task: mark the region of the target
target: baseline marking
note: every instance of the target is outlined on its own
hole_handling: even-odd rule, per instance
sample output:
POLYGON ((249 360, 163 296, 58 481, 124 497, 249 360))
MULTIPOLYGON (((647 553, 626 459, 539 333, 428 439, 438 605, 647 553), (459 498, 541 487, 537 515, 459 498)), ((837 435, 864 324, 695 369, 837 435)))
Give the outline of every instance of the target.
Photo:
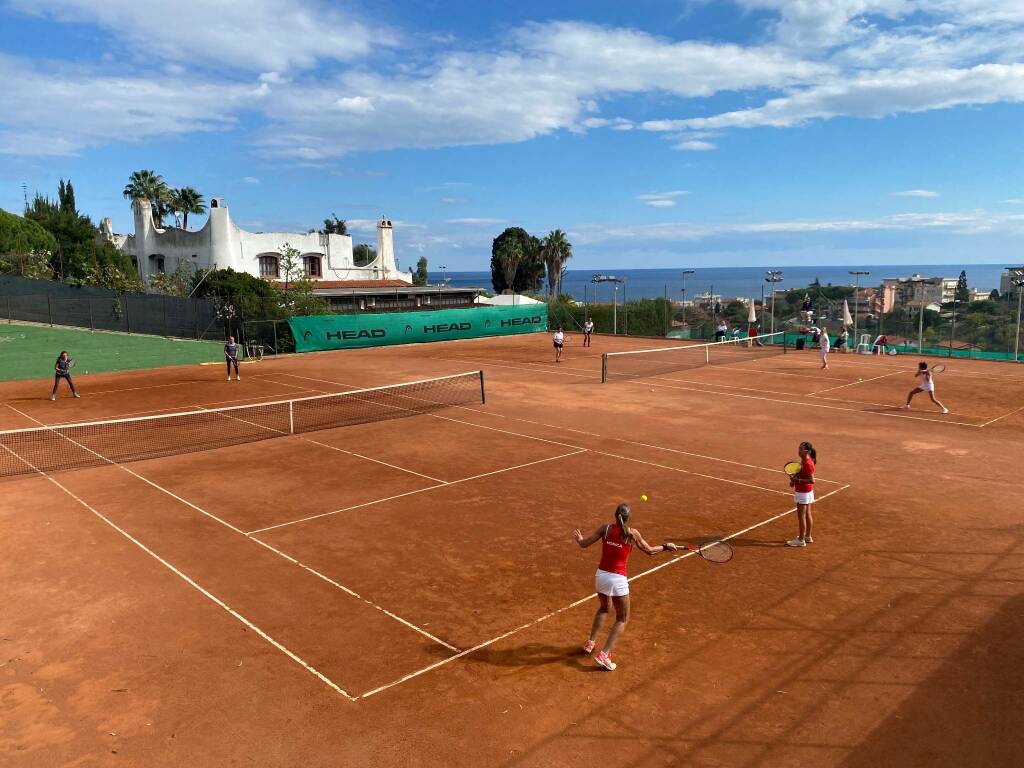
POLYGON ((1004 418, 1012 415, 1024 410, 1024 405, 1018 408, 1003 414, 984 423, 979 426, 981 427, 986 427, 1004 418))
POLYGON ((897 370, 884 374, 866 379, 856 381, 810 393, 809 396, 817 396, 823 393, 832 391, 855 385, 856 384, 862 384, 895 375, 904 372, 901 368, 897 370))
POLYGON ((58 481, 3 445, 2 447, 69 496, 114 530, 215 604, 226 611, 237 620, 255 632, 264 640, 312 674, 329 687, 352 702, 355 698, 326 676, 252 622, 152 550, 90 505, 58 481))
MULTIPOLYGON (((357 695, 355 700, 364 699, 389 689, 475 652, 517 633, 540 624, 556 616, 572 609, 597 597, 595 592, 531 621, 527 622, 501 634, 447 658, 403 676, 391 682, 357 695)), ((772 516, 723 538, 724 541, 737 537, 775 521, 796 511, 796 506, 772 516)), ((687 552, 657 566, 653 567, 631 577, 627 580, 633 581, 672 565, 695 555, 695 552, 687 552)), ((848 484, 824 494, 821 500, 838 493, 850 487, 848 484)))
MULTIPOLYGON (((124 465, 116 463, 65 435, 60 435, 65 439, 100 458, 108 464, 117 467, 170 497, 212 520, 245 537, 320 579, 381 612, 389 617, 452 651, 458 651, 459 649, 395 614, 382 606, 362 596, 351 589, 267 543, 260 540, 182 497, 141 475, 124 465)), ((48 426, 26 414, 21 413, 25 417, 37 422, 44 427, 48 426)))

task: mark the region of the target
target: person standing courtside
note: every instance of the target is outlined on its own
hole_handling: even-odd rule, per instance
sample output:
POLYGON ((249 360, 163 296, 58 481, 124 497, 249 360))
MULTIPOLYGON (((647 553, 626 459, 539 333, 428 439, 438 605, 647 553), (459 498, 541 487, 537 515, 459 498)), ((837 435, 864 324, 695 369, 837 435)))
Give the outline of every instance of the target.
POLYGON ((236 380, 240 381, 240 377, 238 365, 238 346, 233 336, 230 336, 224 347, 225 358, 227 369, 227 381, 231 381, 232 366, 234 369, 236 380))

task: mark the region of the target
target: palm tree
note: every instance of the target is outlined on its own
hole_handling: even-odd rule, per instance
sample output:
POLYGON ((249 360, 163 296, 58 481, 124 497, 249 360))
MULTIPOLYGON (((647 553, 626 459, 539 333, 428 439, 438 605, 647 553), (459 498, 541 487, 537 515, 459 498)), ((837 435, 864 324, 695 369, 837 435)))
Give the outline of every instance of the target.
POLYGON ((162 176, 151 170, 134 171, 130 176, 129 182, 123 190, 123 197, 132 200, 139 198, 148 199, 152 206, 152 213, 154 224, 158 227, 163 227, 163 218, 169 208, 170 189, 164 180, 162 176))
POLYGON ((550 232, 545 238, 542 244, 542 253, 548 276, 548 290, 549 294, 556 297, 560 294, 565 262, 572 258, 572 246, 567 240, 564 231, 557 229, 550 232))
POLYGON ((519 241, 511 238, 509 238, 502 242, 495 256, 504 274, 506 286, 514 291, 514 282, 516 274, 524 257, 523 248, 519 241))
POLYGON ((185 187, 172 190, 170 205, 176 216, 179 211, 182 215, 182 228, 187 229, 188 216, 190 213, 200 215, 207 211, 204 198, 198 191, 191 187, 185 187))

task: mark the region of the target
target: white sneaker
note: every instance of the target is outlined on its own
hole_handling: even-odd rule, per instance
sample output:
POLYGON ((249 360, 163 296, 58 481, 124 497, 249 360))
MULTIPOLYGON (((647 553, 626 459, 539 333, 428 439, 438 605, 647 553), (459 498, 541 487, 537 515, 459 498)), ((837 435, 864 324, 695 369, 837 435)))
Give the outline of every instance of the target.
POLYGON ((943 407, 942 412, 944 414, 948 414, 949 412, 948 408, 943 407))
POLYGON ((55 401, 56 400, 56 396, 55 395, 51 395, 50 399, 51 401, 55 401))
POLYGON ((237 375, 236 373, 236 381, 240 381, 241 379, 240 375, 237 375))
POLYGON ((80 393, 79 395, 76 391, 74 394, 73 392, 73 397, 76 398, 80 398, 80 393))
POLYGON ((806 543, 803 539, 799 538, 795 538, 786 542, 786 546, 793 547, 806 547, 806 543))
POLYGON ((227 381, 229 382, 231 381, 231 377, 229 374, 227 377, 227 381))
POLYGON ((905 404, 899 407, 903 410, 908 410, 910 409, 910 405, 909 404, 905 404))

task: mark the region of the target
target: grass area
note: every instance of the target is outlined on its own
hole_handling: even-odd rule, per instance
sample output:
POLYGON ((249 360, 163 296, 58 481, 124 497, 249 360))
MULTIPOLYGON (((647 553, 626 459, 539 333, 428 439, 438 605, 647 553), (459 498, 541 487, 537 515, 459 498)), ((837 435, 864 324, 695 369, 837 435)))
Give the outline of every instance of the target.
POLYGON ((162 337, 108 332, 93 332, 73 328, 0 323, 0 380, 52 378, 54 362, 61 351, 66 349, 76 363, 72 375, 200 363, 223 360, 223 343, 172 339, 162 337))

